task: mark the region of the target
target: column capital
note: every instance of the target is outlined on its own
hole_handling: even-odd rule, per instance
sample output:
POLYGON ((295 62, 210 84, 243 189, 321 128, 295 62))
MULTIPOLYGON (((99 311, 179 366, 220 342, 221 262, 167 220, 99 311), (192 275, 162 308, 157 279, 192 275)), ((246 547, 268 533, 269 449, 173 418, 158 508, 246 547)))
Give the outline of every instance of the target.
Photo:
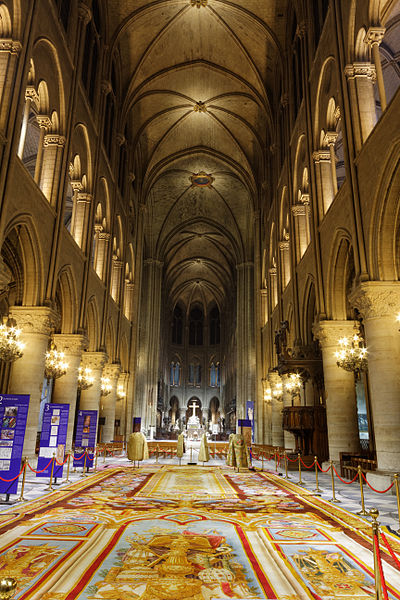
POLYGON ((325 320, 314 323, 312 330, 313 334, 319 341, 322 347, 323 348, 336 346, 340 338, 351 336, 354 332, 354 322, 350 320, 325 320))
POLYGON ((40 128, 47 129, 52 125, 51 120, 48 116, 42 115, 37 115, 36 118, 40 128))
POLYGON ((127 141, 123 133, 117 133, 115 137, 116 141, 118 145, 119 146, 123 146, 127 141))
POLYGON ((361 315, 365 319, 370 319, 386 317, 391 317, 395 320, 396 315, 400 312, 400 281, 395 281, 391 282, 385 281, 372 281, 368 282, 363 282, 349 295, 349 299, 353 306, 358 309, 361 315))
POLYGON ((314 151, 312 155, 313 160, 317 163, 320 162, 326 162, 330 161, 331 158, 329 150, 324 149, 320 149, 315 151, 314 151))
POLYGON ((261 290, 260 288, 260 294, 262 298, 264 297, 266 298, 268 294, 268 290, 266 288, 262 288, 261 290))
POLYGON ((109 241, 111 238, 111 234, 108 232, 100 231, 99 234, 99 239, 102 240, 109 241))
POLYGON ((83 2, 79 2, 78 11, 78 16, 85 26, 91 21, 92 17, 92 13, 88 5, 83 2))
POLYGON ((324 138, 324 143, 330 146, 335 144, 338 137, 338 133, 335 131, 327 131, 324 138))
POLYGON ((34 86, 30 85, 26 87, 25 94, 25 100, 30 100, 36 103, 37 105, 39 102, 39 96, 34 86))
POLYGON ((0 41, 0 52, 7 52, 11 54, 19 54, 22 48, 22 46, 21 42, 12 40, 13 39, 3 39, 1 40, 0 41))
POLYGON ((285 251, 290 249, 290 244, 289 240, 283 240, 278 243, 278 246, 281 251, 285 251))
POLYGON ((112 90, 112 87, 110 81, 106 80, 102 80, 100 85, 100 89, 101 91, 104 95, 108 95, 112 90))
POLYGON ((88 367, 94 370, 102 370, 108 359, 108 355, 103 352, 86 352, 86 351, 82 353, 82 363, 84 367, 88 367))
POLYGON ((41 334, 49 336, 51 332, 60 323, 60 315, 54 310, 45 306, 14 306, 10 308, 10 316, 16 320, 19 328, 21 328, 24 333, 32 333, 41 334))
POLYGON ((44 147, 55 146, 60 147, 64 147, 66 142, 66 138, 65 137, 58 134, 46 134, 44 138, 44 147))
POLYGON ((86 192, 82 192, 80 190, 77 194, 77 202, 80 202, 90 204, 93 198, 92 194, 86 192))
POLYGON ((82 352, 87 348, 88 344, 88 339, 85 335, 77 334, 54 334, 53 338, 58 350, 64 351, 66 355, 81 356, 82 352))
POLYGON ((305 216, 306 214, 306 206, 303 204, 296 204, 291 206, 291 211, 294 217, 305 216))
POLYGON ((236 265, 236 269, 240 270, 248 268, 254 268, 254 264, 252 261, 248 261, 236 265))
POLYGON ((371 45, 376 44, 380 44, 384 36, 386 29, 387 28, 377 26, 373 26, 368 29, 368 30, 364 39, 364 42, 371 45))
POLYGON ((103 369, 103 376, 110 378, 113 382, 114 379, 115 381, 119 378, 121 371, 121 365, 118 363, 106 363, 103 369))
POLYGON ((354 62, 353 64, 349 64, 345 66, 344 72, 347 79, 353 79, 359 77, 365 77, 370 79, 374 82, 376 78, 376 70, 374 65, 370 62, 354 62))

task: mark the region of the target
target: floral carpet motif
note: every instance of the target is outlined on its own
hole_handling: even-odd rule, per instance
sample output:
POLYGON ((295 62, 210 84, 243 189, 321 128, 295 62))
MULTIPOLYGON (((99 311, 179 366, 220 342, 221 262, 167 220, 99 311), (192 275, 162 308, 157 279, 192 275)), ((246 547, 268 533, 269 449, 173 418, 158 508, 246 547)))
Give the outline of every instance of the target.
MULTIPOLYGON (((235 473, 232 468, 162 466, 153 465, 136 469, 129 467, 109 468, 38 500, 2 512, 0 558, 0 576, 10 574, 18 580, 16 600, 225 600, 231 599, 256 600, 272 599, 295 600, 360 600, 374 597, 373 560, 370 523, 351 514, 270 473, 235 473)), ((392 557, 385 553, 383 562, 390 598, 400 600, 400 574, 392 557)), ((387 533, 395 552, 400 556, 398 538, 387 533)))

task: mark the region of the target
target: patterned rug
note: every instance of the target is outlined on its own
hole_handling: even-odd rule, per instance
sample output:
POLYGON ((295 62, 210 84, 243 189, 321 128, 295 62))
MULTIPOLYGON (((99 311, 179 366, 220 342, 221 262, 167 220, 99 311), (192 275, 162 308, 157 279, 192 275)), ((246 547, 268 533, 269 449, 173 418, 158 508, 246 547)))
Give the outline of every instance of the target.
MULTIPOLYGON (((269 473, 236 473, 230 468, 162 466, 155 465, 138 469, 130 467, 109 468, 38 500, 1 513, 0 577, 9 573, 18 580, 17 600, 225 600, 234 599, 335 600, 354 600, 374 597, 371 527, 366 521, 324 501, 295 485, 269 473)), ((383 564, 390 597, 400 600, 400 574, 392 557, 384 552, 383 564)), ((399 538, 386 532, 393 549, 400 555, 399 538)))

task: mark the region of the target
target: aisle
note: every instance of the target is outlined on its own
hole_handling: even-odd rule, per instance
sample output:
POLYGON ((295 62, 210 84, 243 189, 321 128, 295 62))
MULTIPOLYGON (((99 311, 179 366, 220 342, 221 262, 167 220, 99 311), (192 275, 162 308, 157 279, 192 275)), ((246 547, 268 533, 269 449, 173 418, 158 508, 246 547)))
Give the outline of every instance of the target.
MULTIPOLYGON (((2 512, 0 576, 10 572, 18 581, 17 599, 70 600, 225 600, 238 598, 257 600, 281 598, 285 600, 352 599, 372 598, 373 594, 371 536, 369 524, 271 473, 237 473, 226 467, 197 467, 152 464, 135 470, 130 466, 111 467, 41 499, 2 512)), ((386 556, 384 567, 392 598, 400 599, 400 575, 391 557, 386 556)), ((392 546, 400 553, 400 545, 391 537, 392 546)))

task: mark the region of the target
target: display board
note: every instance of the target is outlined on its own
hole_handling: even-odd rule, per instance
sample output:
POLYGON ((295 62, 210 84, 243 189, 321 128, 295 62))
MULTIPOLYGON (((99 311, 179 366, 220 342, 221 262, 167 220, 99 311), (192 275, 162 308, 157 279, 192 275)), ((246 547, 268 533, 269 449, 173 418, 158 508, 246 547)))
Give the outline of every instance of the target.
POLYGON ((252 437, 252 442, 254 442, 254 424, 255 422, 254 417, 255 405, 254 401, 248 401, 250 400, 246 401, 246 412, 247 418, 250 422, 251 423, 252 437))
POLYGON ((142 431, 141 430, 141 417, 133 417, 133 431, 134 433, 142 431))
POLYGON ((86 449, 89 459, 86 463, 87 468, 93 466, 94 453, 96 445, 97 419, 98 411, 94 410, 78 410, 75 442, 74 457, 83 457, 78 460, 74 459, 73 463, 74 467, 80 466, 84 467, 84 456, 82 456, 86 449))
MULTIPOLYGON (((30 395, 14 395, 2 394, 0 398, 0 478, 9 480, 15 478, 20 471, 29 404, 30 395)), ((18 477, 13 482, 0 480, 0 493, 7 494, 13 494, 17 493, 18 483, 18 477)))
MULTIPOLYGON (((37 477, 49 477, 51 473, 51 465, 48 464, 54 453, 59 464, 64 461, 66 439, 67 435, 69 410, 70 404, 46 404, 44 408, 37 470, 42 472, 36 474, 37 477)), ((55 464, 53 474, 54 478, 62 477, 63 473, 63 465, 59 465, 55 464)))

